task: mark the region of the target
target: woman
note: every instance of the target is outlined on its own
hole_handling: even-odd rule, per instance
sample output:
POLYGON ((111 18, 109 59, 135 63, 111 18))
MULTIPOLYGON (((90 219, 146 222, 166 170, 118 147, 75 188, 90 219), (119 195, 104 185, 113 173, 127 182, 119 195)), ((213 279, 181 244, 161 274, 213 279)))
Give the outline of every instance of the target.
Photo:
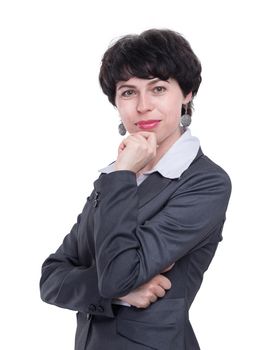
POLYGON ((187 41, 178 33, 168 30, 153 29, 137 35, 125 36, 116 42, 105 52, 100 72, 100 84, 109 101, 117 108, 121 118, 120 134, 130 133, 120 144, 116 161, 104 169, 94 184, 94 189, 76 223, 56 252, 48 257, 43 265, 40 285, 42 299, 47 303, 77 311, 77 327, 75 349, 103 350, 112 349, 135 350, 139 349, 180 350, 197 350, 199 346, 189 321, 188 311, 202 282, 203 274, 210 264, 220 240, 231 189, 229 177, 222 169, 203 154, 198 139, 192 136, 188 127, 191 121, 192 103, 201 82, 201 65, 187 41))

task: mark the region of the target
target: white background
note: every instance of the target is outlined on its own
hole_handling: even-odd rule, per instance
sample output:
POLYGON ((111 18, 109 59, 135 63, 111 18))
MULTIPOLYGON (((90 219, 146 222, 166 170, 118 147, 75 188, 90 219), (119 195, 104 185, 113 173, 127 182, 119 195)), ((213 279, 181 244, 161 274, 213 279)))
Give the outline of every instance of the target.
POLYGON ((39 298, 39 282, 41 265, 44 259, 57 248, 74 223, 92 189, 92 183, 98 174, 97 170, 115 159, 117 147, 121 139, 117 134, 118 114, 100 90, 97 79, 102 55, 112 40, 122 35, 139 32, 153 27, 173 29, 181 33, 189 40, 203 67, 203 82, 195 102, 192 133, 200 138, 204 152, 227 170, 232 179, 233 190, 222 242, 191 310, 190 317, 202 350, 270 349, 269 332, 269 192, 269 122, 269 18, 266 1, 214 1, 209 0, 163 1, 91 1, 29 0, 19 1, 7 0, 0 3, 0 82, 1 222, 0 287, 1 349, 73 349, 76 313, 44 304, 39 298))

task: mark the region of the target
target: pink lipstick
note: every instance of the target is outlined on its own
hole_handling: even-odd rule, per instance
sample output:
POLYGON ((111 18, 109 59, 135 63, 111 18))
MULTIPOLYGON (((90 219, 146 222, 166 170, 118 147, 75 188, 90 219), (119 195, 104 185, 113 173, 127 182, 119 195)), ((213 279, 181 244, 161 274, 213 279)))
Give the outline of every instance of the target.
POLYGON ((136 124, 140 129, 145 130, 149 130, 154 128, 158 126, 160 122, 160 120, 142 120, 136 123, 136 124))

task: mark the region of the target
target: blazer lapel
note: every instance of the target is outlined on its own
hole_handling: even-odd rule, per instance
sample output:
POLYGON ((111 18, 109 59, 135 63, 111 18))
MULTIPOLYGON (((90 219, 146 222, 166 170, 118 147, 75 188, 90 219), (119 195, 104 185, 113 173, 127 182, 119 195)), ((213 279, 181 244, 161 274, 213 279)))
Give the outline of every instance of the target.
MULTIPOLYGON (((150 174, 138 187, 139 204, 139 208, 140 208, 150 201, 163 190, 173 181, 177 183, 179 179, 180 179, 182 175, 178 178, 172 179, 163 177, 162 175, 157 172, 150 174)), ((105 176, 103 172, 98 179, 94 182, 94 187, 97 192, 100 191, 99 180, 101 176, 105 176)), ((190 166, 192 166, 203 154, 203 153, 200 147, 199 150, 195 158, 191 164, 190 166)), ((182 173, 184 174, 189 168, 182 173)))
MULTIPOLYGON (((150 201, 163 190, 164 190, 173 180, 176 184, 181 177, 183 175, 181 174, 180 178, 170 179, 171 178, 166 178, 161 175, 157 172, 154 172, 145 179, 138 188, 139 204, 139 208, 140 208, 150 201)), ((195 158, 192 162, 190 166, 192 166, 203 154, 203 153, 200 147, 195 158)), ((183 174, 189 169, 189 168, 185 170, 183 174)))

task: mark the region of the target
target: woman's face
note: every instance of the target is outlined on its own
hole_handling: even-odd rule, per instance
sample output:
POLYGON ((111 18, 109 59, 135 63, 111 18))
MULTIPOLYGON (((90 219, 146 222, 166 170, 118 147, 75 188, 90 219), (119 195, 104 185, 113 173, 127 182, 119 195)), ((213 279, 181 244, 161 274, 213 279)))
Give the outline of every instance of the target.
POLYGON ((180 137, 181 133, 179 125, 182 105, 188 103, 192 97, 191 93, 184 97, 177 81, 171 78, 165 81, 157 78, 149 79, 144 79, 133 77, 128 80, 118 82, 116 86, 116 94, 115 103, 123 123, 128 132, 131 134, 141 131, 147 131, 156 133, 158 146, 165 144, 169 147, 180 137))

